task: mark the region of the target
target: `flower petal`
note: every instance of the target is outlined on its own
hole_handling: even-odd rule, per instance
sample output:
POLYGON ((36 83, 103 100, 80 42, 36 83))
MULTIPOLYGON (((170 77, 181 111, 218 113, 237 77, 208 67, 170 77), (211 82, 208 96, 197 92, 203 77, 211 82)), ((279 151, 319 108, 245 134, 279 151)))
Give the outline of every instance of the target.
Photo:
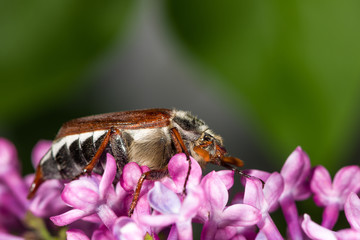
POLYGON ((163 227, 168 226, 175 223, 178 219, 178 216, 173 214, 166 214, 162 215, 146 215, 139 219, 141 223, 147 225, 155 227, 163 227))
POLYGON ((148 196, 148 200, 152 208, 164 214, 177 214, 180 212, 181 204, 179 197, 175 193, 159 182, 155 182, 155 184, 154 188, 149 191, 148 196))
POLYGON ((171 226, 170 231, 168 235, 167 240, 178 240, 178 234, 177 230, 176 225, 172 225, 172 228, 171 226))
POLYGON ((336 240, 335 232, 332 231, 326 228, 325 228, 314 222, 313 222, 308 214, 304 214, 304 219, 301 226, 302 226, 302 228, 308 237, 315 240, 336 240))
POLYGON ((335 233, 336 236, 338 240, 356 240, 360 239, 360 231, 353 229, 344 229, 335 233))
POLYGON ((334 191, 336 191, 342 199, 344 203, 348 196, 350 192, 354 192, 357 193, 360 189, 360 167, 355 165, 351 166, 348 166, 344 167, 337 172, 335 176, 333 181, 333 185, 334 191))
POLYGON ((310 185, 311 189, 314 194, 314 199, 315 203, 319 206, 325 206, 327 205, 329 200, 327 196, 332 196, 332 184, 330 175, 326 168, 322 166, 316 166, 314 170, 310 185))
POLYGON ((208 220, 210 221, 206 221, 203 227, 201 234, 201 240, 214 240, 217 230, 217 222, 212 220, 208 220))
POLYGON ((109 188, 112 188, 112 184, 114 180, 117 170, 117 168, 115 160, 113 156, 107 153, 106 156, 107 159, 105 169, 100 182, 99 187, 99 193, 100 199, 104 199, 106 197, 109 188))
POLYGON ((219 177, 222 182, 223 182, 227 189, 228 190, 233 186, 234 182, 234 171, 230 170, 220 170, 222 171, 217 171, 216 173, 219 177))
POLYGON ((66 231, 67 240, 89 240, 89 239, 85 234, 84 232, 78 229, 71 229, 66 231))
POLYGON ((50 217, 50 219, 55 225, 59 226, 63 226, 67 225, 84 217, 90 214, 88 214, 88 213, 78 209, 73 209, 71 210, 66 212, 60 215, 50 217))
POLYGON ((97 214, 101 220, 108 229, 112 229, 113 224, 114 224, 117 217, 113 210, 107 205, 106 204, 101 204, 98 208, 97 210, 97 214))
POLYGON ((178 234, 178 239, 181 240, 192 240, 193 234, 192 235, 192 230, 191 219, 190 219, 186 221, 178 221, 176 222, 176 226, 178 234))
POLYGON ((0 207, 0 213, 1 211, 0 220, 0 233, 1 231, 1 227, 3 222, 6 223, 11 223, 10 219, 15 219, 13 220, 17 221, 17 218, 22 219, 26 213, 27 209, 21 206, 19 202, 14 197, 9 188, 1 184, 0 185, 0 200, 1 198, 0 207))
POLYGON ((134 162, 130 162, 124 166, 122 175, 120 179, 120 183, 124 190, 129 191, 134 191, 137 185, 138 181, 142 174, 143 173, 142 170, 138 164, 134 162))
POLYGON ((115 236, 114 238, 113 234, 106 226, 102 225, 99 228, 94 231, 92 235, 91 240, 115 240, 115 236))
POLYGON ((278 200, 282 193, 284 189, 284 182, 282 177, 279 173, 275 172, 270 175, 266 182, 263 190, 265 199, 270 209, 271 207, 273 211, 274 210, 276 209, 272 208, 277 206, 278 200))
POLYGON ((197 211, 200 207, 204 200, 204 194, 202 188, 198 187, 198 188, 193 190, 188 193, 184 200, 180 210, 180 213, 183 219, 190 219, 194 217, 196 215, 197 211))
MULTIPOLYGON (((228 227, 222 228, 217 230, 215 237, 215 239, 219 240, 223 240, 234 239, 234 238, 237 233, 236 227, 226 226, 228 227)), ((245 240, 246 240, 245 236, 244 239, 245 240)))
POLYGON ((29 208, 36 216, 41 217, 47 217, 59 214, 68 208, 68 207, 61 198, 61 192, 63 188, 63 184, 59 180, 53 179, 52 180, 48 180, 42 184, 42 187, 40 188, 35 196, 32 200, 29 208))
POLYGON ((247 204, 252 206, 262 211, 263 209, 267 209, 269 207, 268 206, 265 200, 264 195, 262 188, 262 184, 259 180, 253 179, 247 179, 246 182, 244 196, 244 201, 243 199, 244 204, 247 204))
POLYGON ((130 218, 128 217, 121 217, 116 220, 116 221, 113 228, 113 234, 116 238, 118 240, 135 240, 139 239, 140 240, 144 239, 144 235, 145 235, 141 228, 130 218))
POLYGON ((24 240, 24 238, 22 237, 20 237, 6 233, 2 232, 0 232, 0 239, 5 240, 24 240))
MULTIPOLYGON (((169 175, 170 175, 177 187, 177 192, 182 192, 189 166, 189 164, 184 153, 180 153, 175 155, 170 159, 168 166, 169 175)), ((187 184, 190 187, 198 185, 202 176, 202 171, 200 166, 196 160, 191 157, 190 156, 191 164, 191 169, 187 184)))
POLYGON ((303 183, 310 174, 310 161, 308 155, 300 148, 302 147, 297 147, 290 155, 283 166, 280 173, 284 179, 284 184, 285 182, 283 197, 288 194, 292 193, 296 190, 299 185, 303 183))
POLYGON ((0 177, 7 173, 7 171, 12 170, 18 171, 19 169, 19 161, 17 156, 17 152, 15 147, 11 142, 4 138, 0 138, 0 177))
POLYGON ((210 209, 212 214, 215 214, 222 211, 226 205, 228 200, 228 192, 225 185, 218 175, 217 175, 215 171, 213 171, 209 173, 201 180, 201 185, 204 191, 205 197, 207 200, 208 206, 210 209))
POLYGON ((86 210, 91 209, 95 207, 99 200, 97 179, 92 176, 90 177, 80 177, 80 179, 73 181, 66 185, 61 195, 64 202, 74 207, 79 209, 86 210))
POLYGON ((33 166, 35 170, 43 156, 45 155, 50 148, 52 143, 52 141, 45 140, 41 140, 37 142, 37 143, 34 147, 32 151, 31 157, 33 166))
POLYGON ((360 232, 360 200, 358 196, 353 192, 351 193, 350 193, 345 204, 344 210, 348 221, 352 228, 353 228, 360 232))
POLYGON ((264 171, 254 169, 250 169, 252 170, 243 171, 247 174, 251 176, 253 176, 259 178, 265 182, 271 174, 271 173, 264 171))
POLYGON ((227 226, 241 226, 239 227, 250 226, 256 224, 257 222, 261 220, 262 216, 260 210, 252 206, 245 204, 235 204, 226 208, 223 212, 221 216, 221 220, 217 223, 219 228, 223 228, 227 226))

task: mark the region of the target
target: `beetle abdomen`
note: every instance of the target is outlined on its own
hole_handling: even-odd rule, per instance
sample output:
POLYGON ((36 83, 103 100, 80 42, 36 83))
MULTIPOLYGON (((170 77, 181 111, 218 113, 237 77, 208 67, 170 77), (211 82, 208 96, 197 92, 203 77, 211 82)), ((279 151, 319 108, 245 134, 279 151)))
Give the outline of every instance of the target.
MULTIPOLYGON (((65 136, 54 141, 50 149, 43 158, 40 163, 42 170, 44 179, 72 179, 80 175, 83 170, 91 161, 104 139, 108 131, 104 130, 98 130, 100 131, 89 132, 65 136)), ((102 167, 100 163, 94 168, 94 172, 102 172, 102 167)), ((103 154, 108 153, 113 154, 111 146, 107 146, 103 154)), ((125 158, 125 153, 117 153, 116 155, 120 158, 125 158)), ((124 144, 121 140, 115 144, 124 144)))

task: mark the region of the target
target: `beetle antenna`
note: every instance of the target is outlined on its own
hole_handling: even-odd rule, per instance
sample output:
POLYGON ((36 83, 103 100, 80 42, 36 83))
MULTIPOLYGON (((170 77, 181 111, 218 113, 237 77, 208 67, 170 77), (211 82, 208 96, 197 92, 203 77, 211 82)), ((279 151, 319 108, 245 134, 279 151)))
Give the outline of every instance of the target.
POLYGON ((240 170, 224 162, 221 162, 221 165, 226 168, 230 170, 232 170, 241 176, 246 178, 259 180, 262 184, 262 188, 264 188, 265 184, 265 182, 261 179, 255 176, 254 176, 247 174, 240 170))

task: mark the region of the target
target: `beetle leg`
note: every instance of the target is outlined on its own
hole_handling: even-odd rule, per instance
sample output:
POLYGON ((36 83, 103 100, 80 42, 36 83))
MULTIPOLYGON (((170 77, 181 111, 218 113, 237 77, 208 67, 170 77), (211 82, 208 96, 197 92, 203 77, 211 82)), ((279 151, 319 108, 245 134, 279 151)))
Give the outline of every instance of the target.
POLYGON ((175 127, 170 129, 171 136, 173 140, 175 147, 177 151, 177 153, 185 153, 187 159, 190 159, 190 155, 186 147, 178 130, 175 127))
POLYGON ((183 188, 183 194, 186 195, 186 187, 189 177, 191 169, 191 164, 190 155, 186 147, 178 130, 175 127, 170 129, 171 136, 173 140, 173 142, 178 153, 184 152, 186 156, 189 164, 189 165, 183 188))
POLYGON ((141 189, 144 181, 146 180, 150 180, 155 181, 153 180, 158 180, 164 177, 168 174, 168 170, 166 166, 165 168, 158 170, 151 170, 142 174, 138 181, 136 189, 134 193, 133 199, 131 203, 130 208, 128 212, 128 215, 130 218, 133 213, 139 199, 141 189))
POLYGON ((120 134, 120 133, 119 129, 112 127, 107 133, 104 138, 100 146, 96 152, 94 156, 90 162, 83 170, 82 174, 91 174, 92 171, 97 164, 102 154, 106 148, 111 138, 114 134, 120 134))
POLYGON ((36 171, 35 178, 30 188, 29 193, 27 197, 29 199, 33 198, 37 190, 41 184, 45 181, 43 177, 42 170, 40 164, 39 164, 36 171))

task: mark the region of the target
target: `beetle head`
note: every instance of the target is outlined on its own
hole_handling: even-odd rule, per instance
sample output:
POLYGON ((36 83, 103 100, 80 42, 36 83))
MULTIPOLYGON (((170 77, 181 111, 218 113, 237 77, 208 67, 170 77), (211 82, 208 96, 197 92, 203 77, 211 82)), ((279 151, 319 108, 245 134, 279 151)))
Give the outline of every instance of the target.
POLYGON ((200 138, 196 141, 192 150, 206 162, 211 163, 218 165, 223 165, 223 163, 233 165, 238 167, 242 167, 243 163, 240 159, 233 157, 229 156, 224 146, 223 147, 223 142, 220 136, 213 134, 211 130, 207 129, 202 134, 200 138))
POLYGON ((239 167, 243 166, 243 162, 237 158, 228 156, 223 144, 222 138, 214 133, 202 120, 185 111, 175 110, 175 114, 173 118, 173 122, 180 132, 185 143, 192 155, 199 163, 203 165, 207 163, 212 163, 218 165, 224 165, 224 163, 232 165, 239 167))

